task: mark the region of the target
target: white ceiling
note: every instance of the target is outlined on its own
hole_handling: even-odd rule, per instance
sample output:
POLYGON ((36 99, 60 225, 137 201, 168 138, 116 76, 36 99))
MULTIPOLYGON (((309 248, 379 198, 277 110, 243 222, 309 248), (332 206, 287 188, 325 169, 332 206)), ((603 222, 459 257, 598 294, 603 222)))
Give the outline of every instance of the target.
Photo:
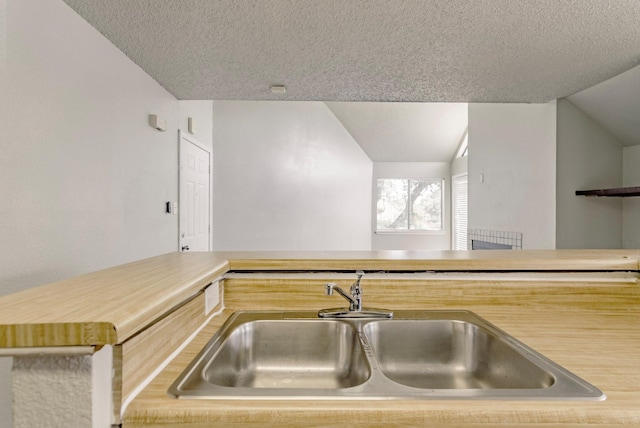
POLYGON ((253 100, 273 99, 340 101, 498 102, 546 102, 573 94, 625 71, 640 63, 640 0, 268 0, 64 0, 178 99, 230 99, 253 100), (274 84, 286 84, 287 92, 284 96, 272 95, 268 88, 274 84))

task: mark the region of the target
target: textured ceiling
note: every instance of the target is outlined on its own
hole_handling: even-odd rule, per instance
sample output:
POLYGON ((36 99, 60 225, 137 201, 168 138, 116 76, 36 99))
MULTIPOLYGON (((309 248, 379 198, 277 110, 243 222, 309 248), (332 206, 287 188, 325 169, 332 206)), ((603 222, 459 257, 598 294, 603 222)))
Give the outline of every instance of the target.
POLYGON ((640 63, 640 0, 268 0, 64 0, 164 87, 179 99, 205 99, 363 101, 518 102, 545 102, 573 94, 625 71, 640 63), (285 95, 270 94, 269 86, 282 83, 288 88, 285 95))
POLYGON ((373 162, 450 162, 466 131, 468 124, 468 105, 464 103, 400 103, 326 102, 329 108, 370 158, 373 162))

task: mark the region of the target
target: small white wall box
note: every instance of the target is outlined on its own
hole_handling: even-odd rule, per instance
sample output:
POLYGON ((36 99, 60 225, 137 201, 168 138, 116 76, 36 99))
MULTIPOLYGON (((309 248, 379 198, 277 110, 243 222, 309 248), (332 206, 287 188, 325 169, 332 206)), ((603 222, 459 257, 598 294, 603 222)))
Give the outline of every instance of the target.
POLYGON ((150 115, 149 116, 149 125, 158 130, 162 132, 166 131, 166 121, 158 116, 159 115, 152 114, 150 115))
POLYGON ((196 130, 194 118, 190 117, 188 117, 188 132, 192 134, 196 134, 196 130))

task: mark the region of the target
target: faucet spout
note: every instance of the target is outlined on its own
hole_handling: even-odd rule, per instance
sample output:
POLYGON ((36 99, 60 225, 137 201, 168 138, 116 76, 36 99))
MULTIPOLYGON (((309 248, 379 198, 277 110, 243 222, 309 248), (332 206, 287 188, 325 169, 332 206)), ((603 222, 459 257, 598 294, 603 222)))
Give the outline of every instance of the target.
POLYGON ((326 294, 330 296, 334 294, 332 293, 335 291, 347 300, 350 304, 349 311, 354 311, 361 310, 361 297, 357 301, 355 297, 349 295, 336 284, 334 283, 328 283, 324 285, 326 289, 326 294), (357 309, 359 305, 360 309, 357 309))
POLYGON ((333 295, 334 290, 335 291, 347 300, 350 304, 349 310, 358 312, 362 311, 362 292, 360 284, 361 279, 364 274, 364 271, 356 271, 357 277, 355 283, 351 285, 350 290, 351 295, 348 294, 343 290, 335 283, 329 283, 325 284, 325 290, 327 295, 333 295))
POLYGON ((350 294, 341 289, 336 283, 325 283, 325 293, 330 296, 336 292, 349 302, 349 309, 337 308, 320 310, 317 315, 322 318, 392 318, 394 312, 386 310, 367 308, 363 308, 362 303, 362 291, 360 283, 364 273, 363 271, 356 271, 357 277, 356 281, 350 286, 350 294))

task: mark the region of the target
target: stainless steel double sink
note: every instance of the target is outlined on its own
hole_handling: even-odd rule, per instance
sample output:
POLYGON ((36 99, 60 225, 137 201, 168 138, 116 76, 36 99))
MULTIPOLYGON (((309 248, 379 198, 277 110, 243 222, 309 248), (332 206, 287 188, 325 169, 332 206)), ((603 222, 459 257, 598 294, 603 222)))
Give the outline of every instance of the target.
POLYGON ((253 311, 234 313, 168 390, 168 394, 177 398, 214 399, 504 399, 531 400, 602 400, 606 397, 600 390, 561 367, 473 313, 465 311, 396 311, 393 319, 353 318, 319 319, 315 312, 273 312, 253 311))

